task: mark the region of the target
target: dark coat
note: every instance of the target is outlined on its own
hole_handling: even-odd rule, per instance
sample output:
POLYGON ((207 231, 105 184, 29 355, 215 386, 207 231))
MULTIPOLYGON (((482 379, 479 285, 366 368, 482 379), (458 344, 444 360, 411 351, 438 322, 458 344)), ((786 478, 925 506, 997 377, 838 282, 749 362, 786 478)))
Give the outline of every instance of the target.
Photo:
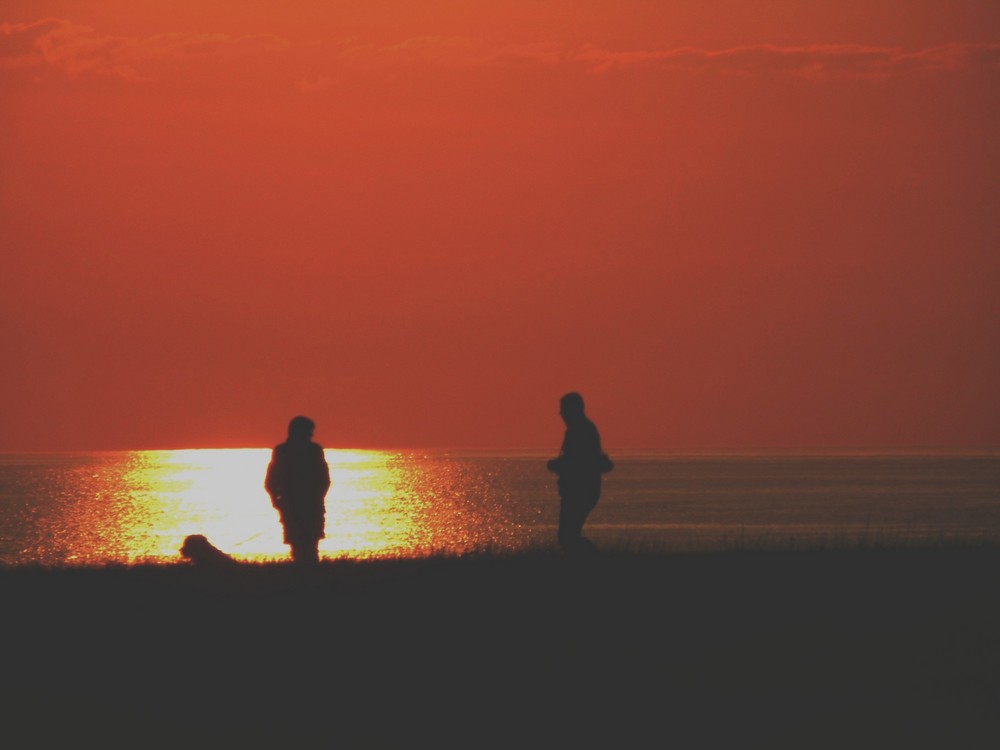
POLYGON ((597 427, 587 418, 583 416, 579 422, 567 427, 559 456, 548 462, 548 469, 558 475, 557 484, 560 496, 565 499, 580 503, 591 509, 597 503, 601 490, 601 475, 610 470, 610 461, 603 452, 597 427))
POLYGON ((275 446, 265 477, 265 487, 280 516, 286 544, 314 541, 325 537, 325 497, 331 483, 329 469, 322 446, 307 440, 290 440, 275 446))

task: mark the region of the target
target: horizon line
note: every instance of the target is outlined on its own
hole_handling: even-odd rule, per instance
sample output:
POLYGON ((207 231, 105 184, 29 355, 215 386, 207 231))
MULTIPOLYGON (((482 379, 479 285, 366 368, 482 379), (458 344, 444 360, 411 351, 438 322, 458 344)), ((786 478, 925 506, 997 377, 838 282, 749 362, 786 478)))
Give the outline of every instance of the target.
MULTIPOLYGON (((771 455, 944 455, 952 454, 969 455, 985 455, 1000 454, 1000 446, 898 446, 894 446, 764 447, 666 447, 636 446, 604 449, 610 455, 662 455, 685 456, 771 455)), ((362 446, 338 446, 322 445, 325 451, 353 451, 378 453, 501 454, 557 454, 559 449, 551 446, 493 447, 362 446)), ((124 453, 242 450, 271 450, 274 445, 242 445, 238 446, 190 446, 127 448, 65 448, 43 449, 34 448, 14 449, 0 448, 0 455, 55 455, 109 453, 124 453)))

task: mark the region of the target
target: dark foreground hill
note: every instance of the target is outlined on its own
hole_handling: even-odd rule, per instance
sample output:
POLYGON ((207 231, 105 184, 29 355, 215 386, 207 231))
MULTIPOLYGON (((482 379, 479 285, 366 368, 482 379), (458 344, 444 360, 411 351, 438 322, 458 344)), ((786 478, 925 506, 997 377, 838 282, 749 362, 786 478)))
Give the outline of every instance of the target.
POLYGON ((280 563, 213 570, 178 564, 80 569, 0 568, 4 662, 0 742, 9 747, 283 747, 305 744, 317 747, 793 747, 797 748, 998 747, 1000 733, 1000 549, 977 547, 669 555, 613 552, 575 560, 552 553, 397 561, 327 561, 311 572, 280 563))

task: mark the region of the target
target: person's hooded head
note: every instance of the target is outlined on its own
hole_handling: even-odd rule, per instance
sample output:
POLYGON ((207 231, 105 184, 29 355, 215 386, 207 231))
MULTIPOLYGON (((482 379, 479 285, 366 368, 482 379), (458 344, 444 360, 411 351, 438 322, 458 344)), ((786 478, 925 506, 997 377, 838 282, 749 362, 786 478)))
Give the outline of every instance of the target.
POLYGON ((578 393, 574 392, 570 392, 561 397, 560 402, 560 414, 567 425, 580 422, 584 417, 584 402, 582 396, 578 393))
POLYGON ((296 416, 290 422, 288 426, 288 439, 291 441, 311 441, 315 428, 315 424, 310 418, 303 416, 296 416))

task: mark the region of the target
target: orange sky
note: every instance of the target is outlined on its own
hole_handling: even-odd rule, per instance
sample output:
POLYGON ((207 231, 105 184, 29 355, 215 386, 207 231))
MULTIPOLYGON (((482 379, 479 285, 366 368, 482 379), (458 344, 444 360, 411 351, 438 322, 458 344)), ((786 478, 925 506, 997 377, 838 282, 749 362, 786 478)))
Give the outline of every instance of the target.
POLYGON ((777 0, 381 1, 349 2, 4 0, 0 8, 0 352, 0 450, 269 446, 281 439, 290 416, 308 413, 327 447, 552 448, 562 439, 556 400, 566 390, 582 391, 609 450, 1000 446, 1000 179, 1000 4, 968 0, 777 0))

